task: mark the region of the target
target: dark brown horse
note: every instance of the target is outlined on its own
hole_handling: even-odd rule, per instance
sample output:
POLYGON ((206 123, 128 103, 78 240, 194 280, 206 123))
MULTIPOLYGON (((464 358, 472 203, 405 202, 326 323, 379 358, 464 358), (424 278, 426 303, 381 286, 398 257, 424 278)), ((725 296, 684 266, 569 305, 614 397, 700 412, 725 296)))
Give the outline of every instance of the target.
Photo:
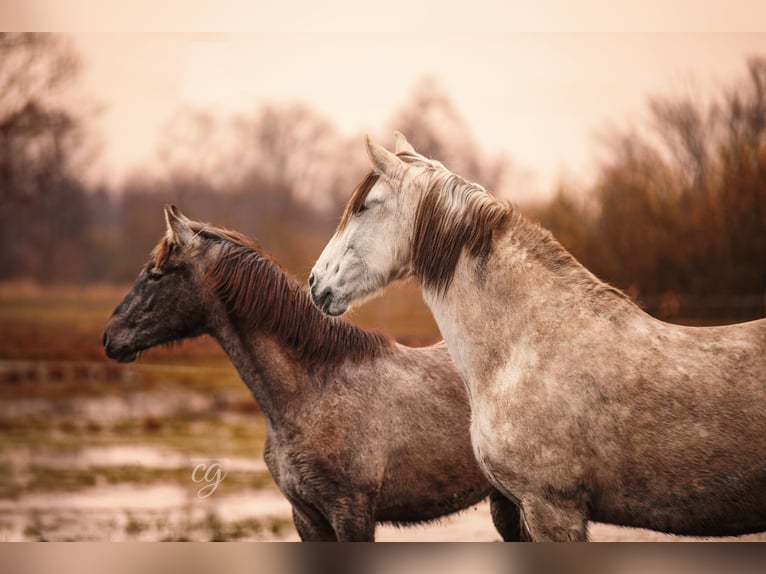
POLYGON ((265 414, 269 426, 264 459, 280 489, 292 504, 294 522, 302 540, 374 540, 376 521, 405 525, 432 520, 469 507, 490 494, 493 520, 505 541, 521 539, 519 509, 492 489, 475 461, 469 438, 470 411, 465 389, 442 343, 424 349, 409 348, 335 318, 326 317, 313 306, 303 286, 283 272, 256 244, 240 234, 188 220, 172 205, 165 208, 167 231, 131 290, 109 320, 104 333, 104 347, 109 357, 122 362, 134 361, 140 351, 164 343, 205 334, 213 336, 225 350, 265 414))

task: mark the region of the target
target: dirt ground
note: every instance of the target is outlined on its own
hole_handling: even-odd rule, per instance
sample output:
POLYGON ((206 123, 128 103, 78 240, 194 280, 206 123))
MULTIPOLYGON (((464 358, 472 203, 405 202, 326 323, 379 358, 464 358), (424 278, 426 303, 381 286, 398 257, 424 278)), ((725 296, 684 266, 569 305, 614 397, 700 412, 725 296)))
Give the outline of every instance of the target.
MULTIPOLYGON (((171 485, 159 485, 137 489, 124 486, 96 489, 66 496, 46 494, 30 495, 16 501, 0 500, 0 514, 4 523, 3 541, 17 541, 34 539, 108 541, 199 540, 300 541, 292 525, 289 504, 278 491, 268 489, 208 499, 192 501, 179 489, 171 485), (243 523, 256 526, 240 535, 235 536, 231 525, 243 523)), ((488 502, 485 501, 460 513, 429 524, 400 528, 388 525, 379 525, 375 536, 378 542, 492 542, 501 540, 492 524, 488 502)), ((646 530, 625 528, 593 522, 590 527, 591 540, 598 542, 662 542, 699 541, 703 539, 672 536, 646 530)), ((709 539, 719 541, 766 541, 766 533, 736 538, 709 539)))
MULTIPOLYGON (((467 541, 496 541, 501 540, 492 525, 488 501, 486 501, 453 517, 448 518, 439 523, 402 529, 386 526, 379 527, 377 532, 379 541, 444 541, 448 542, 467 541)), ((589 529, 591 541, 601 542, 619 542, 623 541, 644 542, 661 542, 700 541, 705 539, 673 536, 647 530, 621 527, 599 523, 591 523, 589 529)), ((766 534, 757 534, 743 537, 714 539, 721 541, 766 541, 766 534)))

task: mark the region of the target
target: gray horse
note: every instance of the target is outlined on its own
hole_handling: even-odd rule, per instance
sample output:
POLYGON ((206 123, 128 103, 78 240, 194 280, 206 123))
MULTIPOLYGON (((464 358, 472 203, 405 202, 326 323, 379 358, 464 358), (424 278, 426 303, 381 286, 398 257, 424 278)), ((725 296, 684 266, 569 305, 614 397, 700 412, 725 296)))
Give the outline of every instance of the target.
POLYGON ((521 540, 519 509, 490 486, 475 461, 469 439, 469 408, 465 390, 443 343, 421 349, 409 348, 340 320, 327 318, 313 306, 304 288, 280 269, 255 243, 239 234, 189 220, 170 205, 166 208, 167 232, 125 299, 116 309, 104 332, 106 355, 121 362, 133 361, 142 349, 206 333, 212 335, 224 349, 266 415, 268 430, 264 459, 275 480, 292 505, 295 525, 302 540, 374 540, 376 521, 404 525, 433 520, 468 507, 490 495, 493 520, 504 540, 521 540))
POLYGON ((595 278, 542 229, 524 218, 517 210, 416 152, 399 133, 396 155, 367 141, 373 170, 352 196, 336 233, 318 259, 309 280, 316 305, 335 316, 399 278, 415 275, 469 392, 472 412, 471 439, 478 461, 494 486, 521 505, 524 521, 533 540, 586 540, 588 520, 701 536, 738 535, 766 530, 766 320, 722 327, 694 328, 666 324, 644 313, 623 294, 595 278))

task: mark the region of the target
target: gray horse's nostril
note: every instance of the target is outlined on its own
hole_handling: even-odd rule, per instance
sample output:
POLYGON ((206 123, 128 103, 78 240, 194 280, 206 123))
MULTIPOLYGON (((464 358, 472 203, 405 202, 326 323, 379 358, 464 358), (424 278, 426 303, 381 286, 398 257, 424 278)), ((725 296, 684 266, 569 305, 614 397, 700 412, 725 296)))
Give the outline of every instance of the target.
POLYGON ((308 279, 308 284, 311 288, 314 285, 315 281, 315 277, 314 273, 311 273, 308 279))
POLYGON ((330 303, 332 302, 333 296, 332 290, 328 288, 324 290, 321 294, 317 294, 314 289, 312 292, 312 297, 316 305, 321 309, 326 312, 327 312, 330 303))

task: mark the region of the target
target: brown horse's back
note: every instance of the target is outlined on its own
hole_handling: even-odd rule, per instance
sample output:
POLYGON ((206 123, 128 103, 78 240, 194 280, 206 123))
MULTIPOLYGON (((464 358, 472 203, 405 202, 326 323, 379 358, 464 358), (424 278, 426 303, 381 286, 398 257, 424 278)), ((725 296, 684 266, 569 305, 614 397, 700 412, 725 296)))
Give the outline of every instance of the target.
POLYGON ((396 403, 387 414, 398 428, 405 432, 392 432, 390 457, 394 460, 387 464, 378 506, 378 520, 387 522, 406 523, 421 521, 427 517, 437 518, 465 508, 478 502, 489 494, 491 487, 478 466, 471 446, 469 433, 470 409, 465 386, 453 366, 444 343, 425 349, 411 349, 399 346, 401 366, 409 373, 415 373, 419 380, 411 380, 412 374, 404 374, 394 382, 396 395, 391 397, 392 388, 379 388, 386 400, 395 399, 396 403), (401 485, 408 485, 405 491, 401 485))

